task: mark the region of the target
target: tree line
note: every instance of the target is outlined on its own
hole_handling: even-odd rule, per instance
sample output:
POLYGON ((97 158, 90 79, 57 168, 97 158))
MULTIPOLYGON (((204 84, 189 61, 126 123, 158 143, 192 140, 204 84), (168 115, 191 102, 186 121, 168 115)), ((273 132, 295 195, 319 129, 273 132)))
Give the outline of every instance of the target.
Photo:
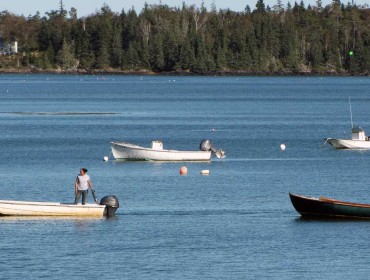
POLYGON ((266 6, 262 0, 258 0, 254 8, 247 6, 244 11, 218 10, 213 2, 208 10, 203 4, 199 7, 187 5, 183 3, 182 7, 170 7, 166 5, 145 5, 139 13, 133 8, 127 11, 114 12, 105 4, 93 14, 78 18, 76 8, 66 11, 62 0, 58 9, 45 13, 44 17, 38 13, 28 17, 16 15, 8 11, 0 12, 0 35, 5 42, 18 41, 19 53, 1 61, 0 68, 10 68, 71 71, 136 71, 205 73, 248 73, 281 74, 317 73, 368 74, 370 67, 370 8, 352 3, 344 4, 337 0, 324 7, 321 0, 317 0, 315 6, 305 6, 304 1, 284 4, 280 0, 272 7, 266 6))

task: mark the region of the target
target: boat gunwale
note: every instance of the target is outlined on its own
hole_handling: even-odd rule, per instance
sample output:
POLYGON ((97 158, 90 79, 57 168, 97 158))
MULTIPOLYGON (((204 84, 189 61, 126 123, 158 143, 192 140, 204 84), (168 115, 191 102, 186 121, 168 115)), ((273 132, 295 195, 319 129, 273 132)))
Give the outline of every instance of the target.
POLYGON ((355 203, 338 200, 324 197, 318 197, 320 198, 315 197, 311 197, 289 193, 290 196, 297 197, 302 199, 314 201, 319 202, 332 204, 336 205, 340 205, 357 207, 366 208, 370 208, 370 204, 360 203, 355 203))
POLYGON ((70 204, 43 202, 22 201, 8 200, 0 200, 0 217, 9 216, 15 216, 19 217, 22 216, 33 217, 38 216, 43 217, 47 216, 52 217, 93 217, 104 216, 106 209, 106 205, 92 204, 70 204))
POLYGON ((139 146, 130 143, 124 142, 111 142, 112 145, 116 145, 123 148, 131 148, 148 151, 156 152, 160 152, 181 153, 211 153, 211 151, 204 151, 198 150, 193 151, 191 150, 176 150, 160 149, 155 149, 139 146))
POLYGON ((347 139, 331 138, 327 138, 325 141, 325 143, 329 143, 331 145, 336 149, 340 149, 357 150, 369 150, 370 148, 370 139, 366 140, 352 139, 347 139))
POLYGON ((69 203, 49 202, 41 202, 25 201, 7 200, 0 200, 0 208, 2 204, 5 205, 18 205, 37 206, 57 207, 63 207, 82 208, 102 208, 106 207, 105 205, 95 204, 84 204, 86 205, 69 203))

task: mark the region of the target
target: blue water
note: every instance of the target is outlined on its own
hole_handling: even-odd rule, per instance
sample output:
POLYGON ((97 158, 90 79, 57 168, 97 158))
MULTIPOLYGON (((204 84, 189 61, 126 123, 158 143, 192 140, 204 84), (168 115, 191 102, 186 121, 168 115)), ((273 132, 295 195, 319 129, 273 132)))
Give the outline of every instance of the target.
POLYGON ((370 77, 194 77, 18 75, 0 75, 0 199, 72 202, 75 177, 81 167, 87 167, 98 197, 114 194, 120 198, 120 206, 114 218, 0 218, 0 279, 290 279, 369 279, 370 222, 358 221, 302 220, 293 208, 288 197, 289 192, 312 196, 325 196, 349 201, 370 203, 369 152, 335 150, 324 144, 324 137, 350 137, 351 124, 349 102, 351 96, 353 122, 370 132, 370 77), (116 162, 110 153, 110 140, 120 140, 146 146, 154 139, 163 140, 165 148, 196 150, 203 138, 211 139, 216 147, 226 150, 227 158, 206 163, 168 163, 116 162), (187 165, 188 174, 180 177, 179 168, 187 165), (209 177, 199 174, 202 169, 210 169, 209 177), (281 142, 287 146, 285 152, 279 149, 281 142), (102 161, 104 156, 109 156, 109 162, 102 161))

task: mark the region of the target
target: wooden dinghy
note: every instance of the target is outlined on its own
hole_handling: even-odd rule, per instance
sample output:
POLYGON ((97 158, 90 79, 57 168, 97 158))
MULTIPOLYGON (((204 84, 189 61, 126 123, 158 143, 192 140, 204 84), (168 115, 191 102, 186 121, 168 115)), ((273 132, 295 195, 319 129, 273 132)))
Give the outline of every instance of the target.
POLYGON ((328 198, 324 197, 314 198, 316 197, 310 197, 289 193, 290 198, 293 205, 297 212, 306 217, 318 217, 341 218, 351 218, 370 219, 370 204, 366 204, 347 202, 328 198))

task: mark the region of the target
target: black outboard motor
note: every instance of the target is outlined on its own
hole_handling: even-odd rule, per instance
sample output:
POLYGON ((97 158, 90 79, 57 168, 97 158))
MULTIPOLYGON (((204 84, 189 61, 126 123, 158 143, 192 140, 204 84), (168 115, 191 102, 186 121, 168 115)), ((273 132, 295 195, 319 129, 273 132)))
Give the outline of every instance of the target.
POLYGON ((226 157, 224 151, 220 149, 221 150, 217 150, 213 145, 211 141, 207 139, 204 139, 200 144, 200 150, 205 151, 210 151, 216 155, 218 159, 219 158, 223 158, 226 157))
POLYGON ((115 213, 116 211, 119 207, 119 202, 117 197, 113 195, 103 197, 100 201, 100 205, 105 205, 106 207, 104 213, 105 216, 112 217, 115 213))

